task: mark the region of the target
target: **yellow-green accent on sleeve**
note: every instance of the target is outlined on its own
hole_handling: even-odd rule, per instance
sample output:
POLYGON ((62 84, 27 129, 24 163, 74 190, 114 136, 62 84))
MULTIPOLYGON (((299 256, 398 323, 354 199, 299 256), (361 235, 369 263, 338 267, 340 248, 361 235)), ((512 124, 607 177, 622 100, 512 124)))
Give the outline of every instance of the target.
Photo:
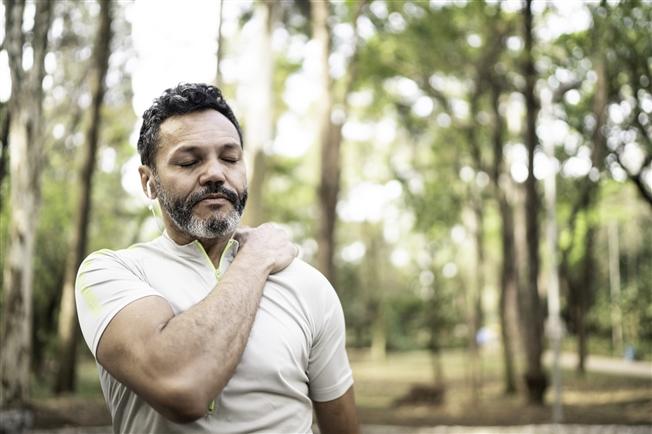
POLYGON ((208 412, 212 414, 214 412, 215 408, 215 400, 212 400, 209 405, 208 408, 208 412))
POLYGON ((80 293, 83 300, 90 309, 90 312, 97 316, 101 310, 101 304, 97 298, 96 294, 93 293, 90 287, 86 284, 85 273, 93 259, 87 258, 82 264, 78 273, 76 285, 80 289, 80 293))

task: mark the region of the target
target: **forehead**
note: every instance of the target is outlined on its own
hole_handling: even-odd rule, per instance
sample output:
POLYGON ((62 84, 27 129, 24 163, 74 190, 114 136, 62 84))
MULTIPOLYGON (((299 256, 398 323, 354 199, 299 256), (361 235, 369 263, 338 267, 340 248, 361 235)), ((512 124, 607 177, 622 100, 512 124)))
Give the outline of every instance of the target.
POLYGON ((175 115, 168 118, 160 125, 159 136, 159 150, 172 150, 178 146, 191 144, 196 146, 205 145, 233 143, 241 145, 239 136, 235 127, 227 117, 215 110, 211 109, 180 115, 175 115))

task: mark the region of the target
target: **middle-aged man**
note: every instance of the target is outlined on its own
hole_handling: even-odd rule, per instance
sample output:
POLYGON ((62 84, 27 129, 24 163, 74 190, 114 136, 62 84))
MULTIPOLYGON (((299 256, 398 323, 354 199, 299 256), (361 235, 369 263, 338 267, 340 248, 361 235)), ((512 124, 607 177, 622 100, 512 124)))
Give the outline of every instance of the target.
POLYGON ((217 87, 201 84, 183 84, 165 91, 144 114, 138 147, 142 162, 139 171, 144 192, 161 206, 165 232, 155 240, 118 251, 102 250, 89 255, 79 269, 76 284, 76 300, 82 333, 97 361, 102 389, 117 433, 311 433, 313 407, 322 433, 357 433, 358 427, 352 387, 352 375, 344 346, 345 334, 341 305, 330 283, 316 270, 296 257, 296 249, 282 230, 268 223, 254 229, 236 230, 246 202, 247 192, 241 131, 237 121, 217 87))

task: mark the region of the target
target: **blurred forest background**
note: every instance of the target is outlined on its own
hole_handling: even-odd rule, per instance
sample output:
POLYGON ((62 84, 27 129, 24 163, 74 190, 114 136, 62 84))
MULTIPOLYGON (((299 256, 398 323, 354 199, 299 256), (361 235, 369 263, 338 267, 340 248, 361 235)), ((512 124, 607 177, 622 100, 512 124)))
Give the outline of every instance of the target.
MULTIPOLYGON (((549 338, 557 335, 556 311, 562 325, 563 399, 567 419, 589 423, 652 423, 652 139, 652 3, 643 1, 560 2, 480 1, 289 1, 211 1, 215 34, 201 41, 186 38, 182 50, 207 43, 210 72, 202 78, 222 88, 244 127, 251 196, 244 220, 251 226, 271 219, 287 226, 305 256, 332 281, 342 300, 363 421, 426 423, 465 422, 500 423, 550 420, 551 388, 549 338), (617 375, 590 371, 593 359, 615 363, 617 375), (497 420, 479 417, 487 409, 497 420), (468 415, 469 401, 478 411, 468 415)), ((184 25, 155 27, 164 2, 3 0, 0 12, 0 242, 2 339, 0 404, 6 408, 30 406, 39 410, 81 396, 86 404, 99 396, 95 366, 78 330, 72 290, 77 266, 89 252, 103 248, 117 249, 157 236, 160 230, 137 183, 137 135, 141 112, 167 87, 197 78, 180 76, 151 91, 141 91, 159 72, 136 73, 146 59, 138 44, 137 20, 152 22, 150 37, 183 31, 207 3, 175 3, 184 25)), ((161 43, 156 54, 175 64, 175 48, 161 43)), ((104 423, 94 412, 87 423, 104 423)))

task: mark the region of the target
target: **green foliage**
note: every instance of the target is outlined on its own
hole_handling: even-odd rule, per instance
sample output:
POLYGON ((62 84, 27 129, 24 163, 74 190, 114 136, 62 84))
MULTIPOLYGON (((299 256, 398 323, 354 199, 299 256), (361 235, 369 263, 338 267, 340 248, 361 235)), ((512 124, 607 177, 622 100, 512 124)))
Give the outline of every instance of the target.
MULTIPOLYGON (((340 202, 345 203, 352 189, 363 182, 381 186, 400 182, 400 195, 387 202, 384 216, 337 223, 336 286, 346 315, 349 345, 364 347, 371 345, 374 321, 382 310, 390 350, 431 349, 458 346, 469 336, 467 304, 471 283, 479 271, 472 267, 471 229, 463 217, 475 200, 483 210, 486 255, 485 286, 488 293, 497 294, 500 262, 500 222, 492 183, 480 187, 483 174, 492 176, 494 119, 491 104, 491 85, 498 84, 502 111, 521 90, 521 13, 502 10, 501 5, 475 1, 456 4, 416 1, 366 3, 361 18, 370 28, 360 42, 352 90, 368 102, 350 105, 346 128, 356 124, 373 131, 365 139, 344 135, 340 202), (358 259, 345 258, 342 251, 356 241, 365 246, 364 254, 358 259), (401 248, 409 253, 409 260, 401 264, 391 258, 401 248), (466 236, 462 241, 453 239, 452 230, 462 228, 466 236), (461 172, 472 170, 472 179, 462 180, 461 172), (388 137, 377 133, 388 125, 388 137), (420 103, 432 110, 416 108, 420 103)), ((652 4, 638 0, 616 4, 587 5, 593 21, 591 28, 536 42, 538 89, 555 91, 550 115, 566 124, 570 134, 554 150, 560 165, 593 152, 595 127, 596 69, 601 58, 606 61, 610 105, 628 107, 621 123, 609 122, 606 128, 609 139, 603 161, 594 162, 600 179, 592 182, 587 175, 569 177, 563 170, 557 178, 557 206, 560 250, 567 253, 567 278, 581 280, 588 228, 595 228, 595 289, 587 326, 600 342, 610 340, 612 300, 610 295, 607 228, 615 222, 619 229, 623 324, 625 339, 645 355, 652 353, 652 244, 650 209, 630 182, 618 176, 617 153, 627 144, 638 143, 645 159, 652 152, 650 138, 650 85, 652 4), (591 207, 580 207, 584 188, 599 181, 591 207), (570 98, 564 87, 577 92, 577 98, 570 98)), ((78 192, 77 175, 88 117, 82 102, 88 99, 88 56, 94 34, 95 17, 92 3, 55 2, 55 17, 64 25, 53 41, 52 55, 58 65, 49 74, 44 110, 48 121, 42 199, 35 260, 34 303, 35 363, 43 368, 51 357, 66 253, 74 224, 72 218, 78 192)), ((113 69, 118 78, 112 80, 102 112, 101 146, 93 189, 89 250, 123 247, 142 237, 143 204, 123 193, 123 165, 137 153, 129 140, 136 118, 131 109, 131 82, 126 63, 134 54, 122 8, 117 3, 113 69)), ((313 260, 317 222, 316 187, 320 158, 313 146, 303 158, 268 155, 263 210, 267 219, 288 224, 298 242, 303 244, 307 260, 313 260)), ((279 3, 279 25, 302 41, 310 38, 309 1, 279 3)), ((287 79, 305 66, 281 52, 275 53, 273 113, 276 121, 289 109, 283 96, 287 79)), ((6 253, 9 182, 0 185, 3 207, 0 211, 0 249, 6 253)), ((358 1, 334 3, 332 25, 351 23, 358 1)), ((505 128, 502 139, 506 148, 522 141, 522 132, 505 128)), ((564 316, 571 318, 572 300, 562 281, 564 316)), ((489 320, 495 322, 496 305, 486 305, 489 320)), ((346 42, 339 36, 332 38, 335 49, 346 42)), ((542 26, 551 7, 535 21, 542 26)), ((251 8, 240 17, 243 23, 250 18, 251 8)), ((345 80, 338 81, 333 87, 340 91, 345 80)), ((505 175, 509 177, 509 162, 505 159, 505 175)), ((522 114, 512 115, 522 124, 522 114)), ((7 258, 0 254, 0 266, 7 258)))

